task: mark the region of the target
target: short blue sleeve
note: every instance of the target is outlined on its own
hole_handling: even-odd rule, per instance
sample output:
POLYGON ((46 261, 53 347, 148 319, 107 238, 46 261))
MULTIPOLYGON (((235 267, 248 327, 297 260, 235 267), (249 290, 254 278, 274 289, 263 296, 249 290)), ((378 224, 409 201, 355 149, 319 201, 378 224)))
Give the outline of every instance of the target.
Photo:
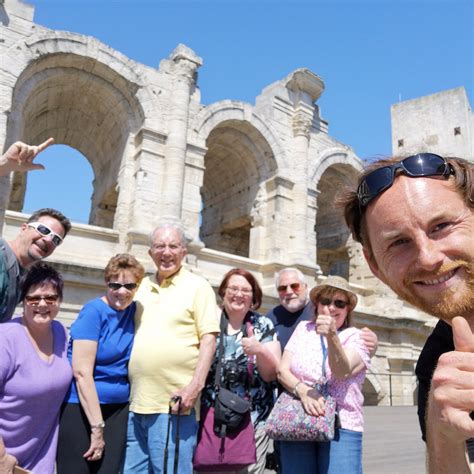
POLYGON ((85 305, 81 310, 76 320, 72 325, 70 330, 71 338, 74 340, 89 340, 98 341, 100 336, 104 311, 103 310, 103 306, 104 304, 100 298, 96 298, 85 305))

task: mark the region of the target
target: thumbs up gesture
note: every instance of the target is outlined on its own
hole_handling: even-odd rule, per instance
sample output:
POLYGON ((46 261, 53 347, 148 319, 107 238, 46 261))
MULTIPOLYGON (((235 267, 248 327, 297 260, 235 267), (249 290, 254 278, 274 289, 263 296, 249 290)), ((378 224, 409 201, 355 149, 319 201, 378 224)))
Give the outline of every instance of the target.
POLYGON ((474 334, 467 321, 461 317, 455 317, 452 321, 453 335, 455 351, 446 353, 439 358, 438 365, 433 375, 427 423, 428 427, 435 426, 437 430, 452 439, 463 441, 474 436, 474 421, 470 417, 470 413, 474 411, 474 334))
POLYGON ((331 315, 328 306, 322 306, 322 310, 318 313, 315 324, 317 333, 324 336, 328 336, 330 334, 335 334, 337 331, 335 318, 331 315))
POLYGON ((253 328, 250 324, 247 330, 247 337, 242 338, 241 342, 244 353, 248 356, 256 356, 260 352, 262 345, 255 337, 253 328))
POLYGON ((470 413, 474 411, 474 334, 467 321, 461 317, 456 317, 452 319, 453 336, 455 351, 446 353, 439 358, 438 365, 434 373, 428 403, 427 420, 428 468, 429 474, 442 474, 453 472, 458 474, 471 473, 466 456, 466 440, 474 436, 474 421, 470 417, 470 413))

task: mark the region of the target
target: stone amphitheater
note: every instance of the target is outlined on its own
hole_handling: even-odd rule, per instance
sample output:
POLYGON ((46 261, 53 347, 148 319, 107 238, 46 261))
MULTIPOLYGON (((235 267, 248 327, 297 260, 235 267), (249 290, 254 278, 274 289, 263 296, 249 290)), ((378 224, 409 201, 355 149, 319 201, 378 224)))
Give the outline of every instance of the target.
MULTIPOLYGON (((373 278, 362 257, 360 246, 354 243, 333 205, 338 190, 354 181, 363 164, 350 147, 330 137, 328 122, 322 117, 317 102, 326 87, 320 77, 308 69, 298 69, 264 88, 253 104, 228 99, 207 105, 201 103, 196 74, 203 61, 190 47, 180 44, 156 69, 133 61, 96 39, 76 33, 51 30, 34 23, 34 7, 18 0, 0 0, 0 150, 17 140, 36 144, 53 135, 58 143, 77 149, 88 159, 94 174, 92 202, 88 225, 76 223, 65 242, 50 259, 66 278, 66 293, 60 316, 69 325, 84 303, 102 292, 104 265, 116 252, 132 252, 151 273, 154 269, 146 251, 149 232, 162 217, 183 221, 189 241, 188 268, 206 277, 215 288, 226 271, 239 265, 255 273, 264 291, 264 311, 277 303, 273 275, 284 266, 298 266, 312 286, 332 273, 347 277, 360 298, 355 320, 357 326, 369 326, 378 334, 380 346, 364 386, 366 404, 412 405, 416 399, 415 364, 424 341, 436 321, 402 302, 387 288, 373 278)), ((393 153, 405 153, 419 148, 466 157, 474 157, 474 118, 463 87, 396 104, 391 108, 393 153)), ((28 176, 16 174, 0 179, 0 232, 7 240, 13 237, 27 216, 22 212, 28 176)), ((74 176, 65 177, 74 191, 74 176)))

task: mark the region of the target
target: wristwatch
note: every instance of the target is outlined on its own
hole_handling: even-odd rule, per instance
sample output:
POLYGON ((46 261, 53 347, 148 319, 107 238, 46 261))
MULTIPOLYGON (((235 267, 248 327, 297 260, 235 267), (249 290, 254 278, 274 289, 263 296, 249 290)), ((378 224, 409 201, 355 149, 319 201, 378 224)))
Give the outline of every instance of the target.
POLYGON ((102 421, 98 423, 93 425, 90 425, 91 430, 96 429, 104 429, 105 427, 105 423, 106 422, 102 421))

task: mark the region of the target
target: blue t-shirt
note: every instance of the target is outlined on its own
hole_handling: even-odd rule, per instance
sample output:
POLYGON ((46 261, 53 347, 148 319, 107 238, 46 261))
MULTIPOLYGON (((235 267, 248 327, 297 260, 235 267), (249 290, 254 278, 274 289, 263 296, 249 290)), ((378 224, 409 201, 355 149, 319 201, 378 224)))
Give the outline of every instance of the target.
MULTIPOLYGON (((135 301, 123 311, 117 311, 104 302, 101 298, 96 298, 85 305, 80 312, 76 320, 72 325, 70 331, 70 339, 68 349, 68 358, 72 363, 72 351, 74 340, 92 340, 98 342, 96 360, 93 375, 100 404, 124 403, 128 402, 130 389, 128 377, 128 364, 132 348, 134 333, 134 316, 136 308, 135 301)), ((79 403, 75 380, 65 400, 69 403, 79 403)))

